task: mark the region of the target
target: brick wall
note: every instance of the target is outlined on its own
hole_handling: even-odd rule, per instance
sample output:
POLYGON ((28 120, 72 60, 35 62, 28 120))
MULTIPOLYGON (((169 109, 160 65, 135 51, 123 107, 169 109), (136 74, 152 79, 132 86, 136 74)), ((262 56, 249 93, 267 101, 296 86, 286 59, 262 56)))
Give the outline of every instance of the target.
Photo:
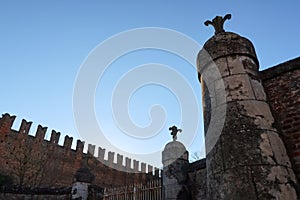
POLYGON ((289 61, 260 72, 263 83, 276 123, 277 128, 281 131, 284 142, 286 146, 287 152, 291 160, 293 168, 299 181, 300 178, 300 57, 289 61))
POLYGON ((39 125, 35 136, 28 135, 32 123, 23 119, 19 130, 11 130, 15 117, 5 113, 0 120, 0 175, 8 175, 12 177, 15 184, 38 187, 46 187, 53 186, 58 187, 67 186, 71 186, 74 180, 74 176, 79 168, 87 166, 94 177, 92 184, 103 187, 121 186, 131 184, 144 183, 148 180, 157 179, 159 174, 156 168, 152 171, 153 167, 148 164, 148 172, 146 172, 146 164, 133 160, 133 164, 134 168, 130 168, 132 160, 126 157, 126 166, 123 166, 123 156, 117 154, 117 163, 114 163, 114 152, 109 152, 108 160, 104 160, 105 149, 99 148, 99 154, 97 158, 94 155, 95 145, 89 145, 89 153, 83 153, 84 144, 78 139, 76 149, 71 149, 73 138, 68 136, 64 138, 63 146, 58 145, 59 141, 60 133, 52 130, 50 141, 44 139, 47 129, 39 125), (138 169, 141 164, 141 170, 138 169))

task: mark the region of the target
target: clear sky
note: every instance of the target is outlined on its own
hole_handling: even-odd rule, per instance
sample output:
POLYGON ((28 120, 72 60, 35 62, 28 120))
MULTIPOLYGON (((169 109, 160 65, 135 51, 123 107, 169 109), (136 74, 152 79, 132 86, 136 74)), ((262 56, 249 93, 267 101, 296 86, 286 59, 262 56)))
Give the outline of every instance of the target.
MULTIPOLYGON (((71 135, 75 140, 80 138, 105 148, 111 148, 98 135, 87 129, 85 134, 78 130, 78 122, 74 118, 74 99, 73 95, 76 90, 76 80, 80 75, 85 61, 89 60, 91 52, 114 36, 133 29, 146 29, 152 26, 187 36, 201 45, 214 34, 214 29, 204 26, 203 22, 218 15, 232 14, 232 19, 225 24, 225 29, 239 34, 250 39, 254 44, 260 63, 261 70, 299 56, 300 14, 300 1, 242 1, 201 1, 197 0, 181 1, 177 0, 125 1, 76 1, 32 1, 0 0, 0 58, 1 75, 0 82, 1 88, 0 111, 18 116, 13 127, 18 130, 22 117, 33 122, 31 132, 34 136, 38 124, 48 127, 47 139, 52 129, 62 132, 61 144, 65 135, 71 135)), ((150 161, 146 155, 156 151, 160 152, 165 144, 171 140, 167 127, 176 124, 184 130, 179 134, 178 140, 183 142, 191 153, 199 151, 203 154, 203 135, 200 87, 197 78, 195 62, 191 64, 180 56, 161 48, 154 49, 142 48, 120 56, 111 63, 102 75, 98 77, 98 81, 94 89, 94 111, 98 125, 109 142, 118 148, 122 154, 157 165, 160 161, 159 156, 150 161), (191 94, 185 91, 187 87, 198 102, 195 108, 192 99, 189 106, 185 106, 186 98, 191 94), (182 125, 184 119, 199 126, 189 132, 192 125, 182 125), (181 113, 200 113, 198 119, 181 113), (144 134, 138 135, 140 130, 149 127, 144 134), (128 85, 132 87, 128 94, 122 91, 128 89, 128 85), (129 116, 124 115, 124 104, 129 116), (154 122, 159 124, 152 127, 154 122), (184 80, 186 85, 180 83, 184 80)), ((180 49, 182 40, 176 40, 164 36, 147 34, 150 42, 165 42, 175 48, 180 49)), ((96 57, 102 60, 114 53, 114 47, 108 46, 107 51, 96 57)), ((135 41, 131 40, 119 44, 117 48, 125 46, 135 41)), ((93 121, 86 117, 85 121, 79 122, 88 125, 93 121)), ((85 81, 89 82, 89 77, 85 77, 85 81)))

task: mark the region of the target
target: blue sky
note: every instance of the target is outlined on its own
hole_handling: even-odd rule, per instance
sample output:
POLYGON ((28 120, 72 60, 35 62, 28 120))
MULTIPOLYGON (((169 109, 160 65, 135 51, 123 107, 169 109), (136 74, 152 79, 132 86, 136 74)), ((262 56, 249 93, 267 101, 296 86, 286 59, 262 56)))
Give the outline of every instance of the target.
MULTIPOLYGON (((171 29, 186 35, 202 45, 213 35, 213 28, 202 25, 205 21, 219 15, 232 14, 232 19, 225 24, 225 29, 237 33, 250 39, 254 44, 260 63, 260 69, 265 69, 269 67, 299 56, 300 14, 300 3, 296 1, 247 1, 239 2, 231 0, 227 1, 201 1, 197 0, 183 1, 176 0, 126 1, 30 1, 1 0, 0 5, 0 23, 1 29, 0 46, 1 88, 0 111, 18 116, 13 128, 18 129, 22 118, 33 121, 31 134, 34 134, 38 124, 48 127, 47 137, 52 129, 62 132, 61 140, 67 133, 76 139, 80 137, 84 140, 86 134, 77 132, 73 110, 73 97, 74 85, 82 65, 92 50, 112 36, 131 29, 147 27, 157 27, 171 29)), ((124 55, 114 62, 108 69, 100 80, 95 91, 95 112, 99 123, 109 140, 124 151, 129 153, 140 152, 144 154, 160 149, 171 139, 167 130, 170 125, 176 124, 180 126, 181 114, 180 102, 175 94, 166 87, 158 84, 145 85, 134 92, 128 102, 128 111, 132 121, 142 127, 150 124, 149 111, 152 105, 161 105, 165 111, 165 122, 158 133, 154 136, 147 139, 125 137, 116 125, 114 117, 111 112, 111 100, 112 92, 119 80, 130 71, 141 65, 149 63, 158 63, 169 66, 185 78, 199 101, 199 109, 201 109, 201 93, 195 70, 191 65, 181 58, 171 53, 159 50, 146 49, 124 55)), ((201 119, 196 133, 183 132, 179 137, 179 141, 184 141, 184 134, 195 134, 193 144, 186 144, 190 152, 201 151, 203 140, 203 131, 201 119)), ((106 146, 97 142, 97 146, 106 146)), ((159 159, 151 163, 160 163, 159 159)))

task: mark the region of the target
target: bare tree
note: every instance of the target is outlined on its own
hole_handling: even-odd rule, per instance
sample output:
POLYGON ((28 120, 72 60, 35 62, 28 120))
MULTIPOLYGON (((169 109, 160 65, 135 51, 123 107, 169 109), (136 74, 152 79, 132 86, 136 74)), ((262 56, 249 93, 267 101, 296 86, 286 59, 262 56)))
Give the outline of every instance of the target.
POLYGON ((190 156, 190 160, 189 158, 190 162, 194 162, 203 158, 204 158, 203 152, 199 151, 195 152, 193 152, 190 156))
POLYGON ((43 143, 35 142, 35 138, 23 137, 21 138, 16 138, 12 145, 8 148, 10 160, 10 170, 11 174, 15 177, 17 181, 20 186, 26 185, 35 186, 39 186, 43 178, 45 170, 45 164, 47 157, 47 146, 43 143))

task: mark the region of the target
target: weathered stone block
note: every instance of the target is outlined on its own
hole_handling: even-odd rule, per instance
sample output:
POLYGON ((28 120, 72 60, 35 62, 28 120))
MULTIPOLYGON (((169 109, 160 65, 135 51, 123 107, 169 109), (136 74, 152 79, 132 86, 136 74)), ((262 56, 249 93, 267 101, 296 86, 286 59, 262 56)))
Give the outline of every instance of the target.
POLYGON ((244 74, 240 74, 236 75, 223 78, 225 89, 227 96, 227 102, 235 101, 240 100, 251 99, 255 99, 255 97, 253 91, 248 75, 244 74))
POLYGON ((246 56, 240 55, 232 55, 227 57, 227 61, 229 70, 230 71, 230 75, 242 74, 246 74, 254 76, 257 76, 257 68, 258 68, 254 60, 253 59, 246 56))
POLYGON ((273 128, 274 120, 274 119, 270 110, 270 108, 268 104, 266 102, 253 100, 249 100, 247 101, 243 101, 239 102, 239 104, 242 108, 240 111, 242 115, 247 116, 253 119, 254 125, 255 125, 257 129, 271 130, 275 130, 274 126, 273 128))
POLYGON ((205 137, 206 135, 205 141, 206 149, 206 153, 209 153, 210 151, 214 146, 218 140, 221 134, 224 127, 225 122, 227 115, 227 104, 222 104, 222 105, 211 109, 210 116, 207 126, 205 130, 205 137))
POLYGON ((275 166, 271 167, 269 166, 265 166, 261 165, 263 166, 251 166, 251 168, 253 176, 253 183, 255 184, 257 192, 257 198, 260 199, 278 199, 283 200, 287 199, 291 200, 295 200, 297 199, 297 195, 291 183, 290 175, 286 168, 282 166, 275 166))
MULTIPOLYGON (((217 67, 220 74, 222 78, 230 75, 230 72, 228 66, 228 62, 226 57, 220 57, 222 58, 215 59, 214 62, 217 67)), ((216 77, 217 78, 220 76, 216 77)))
POLYGON ((217 142, 215 144, 213 148, 207 153, 206 158, 207 174, 213 174, 221 172, 225 170, 224 161, 223 150, 221 144, 222 146, 221 138, 219 138, 217 142))
POLYGON ((246 72, 246 70, 242 62, 244 58, 245 59, 249 59, 247 57, 243 56, 236 55, 233 55, 225 57, 227 58, 228 67, 229 69, 230 75, 245 74, 246 72))
MULTIPOLYGON (((216 80, 221 79, 221 78, 226 75, 223 75, 222 72, 225 73, 218 68, 222 68, 221 64, 219 67, 216 63, 217 62, 212 62, 205 68, 204 69, 201 74, 201 80, 209 84, 215 81, 216 80)), ((222 61, 224 61, 224 59, 220 59, 220 63, 222 61)), ((221 69, 224 70, 225 72, 225 69, 221 69)), ((225 61, 226 63, 226 60, 225 61)))
MULTIPOLYGON (((261 137, 260 137, 264 130, 251 130, 239 131, 241 130, 233 131, 226 134, 221 134, 222 142, 222 148, 223 162, 225 166, 225 169, 239 167, 243 166, 260 165, 264 165, 275 164, 274 160, 271 159, 271 157, 267 157, 263 155, 262 151, 259 147, 262 141, 261 137)), ((271 149, 271 146, 267 146, 266 149, 271 149)))
POLYGON ((291 164, 285 148, 283 143, 281 139, 277 133, 276 132, 268 131, 268 133, 267 133, 269 138, 272 150, 277 164, 289 167, 291 167, 291 164))
POLYGON ((227 101, 228 92, 227 92, 225 88, 225 84, 223 79, 219 79, 215 81, 213 87, 215 88, 210 90, 215 92, 214 93, 213 95, 215 99, 215 101, 212 101, 212 107, 219 106, 226 103, 227 101))
POLYGON ((208 195, 209 199, 214 200, 226 199, 239 200, 251 200, 251 199, 255 200, 257 199, 254 185, 252 181, 252 177, 251 172, 249 167, 243 166, 244 167, 230 169, 223 171, 219 173, 212 174, 208 174, 208 179, 210 180, 208 183, 208 195))
POLYGON ((253 79, 251 78, 250 80, 252 87, 255 97, 255 99, 262 101, 266 101, 267 99, 266 94, 263 87, 261 82, 259 80, 255 79, 253 79))

